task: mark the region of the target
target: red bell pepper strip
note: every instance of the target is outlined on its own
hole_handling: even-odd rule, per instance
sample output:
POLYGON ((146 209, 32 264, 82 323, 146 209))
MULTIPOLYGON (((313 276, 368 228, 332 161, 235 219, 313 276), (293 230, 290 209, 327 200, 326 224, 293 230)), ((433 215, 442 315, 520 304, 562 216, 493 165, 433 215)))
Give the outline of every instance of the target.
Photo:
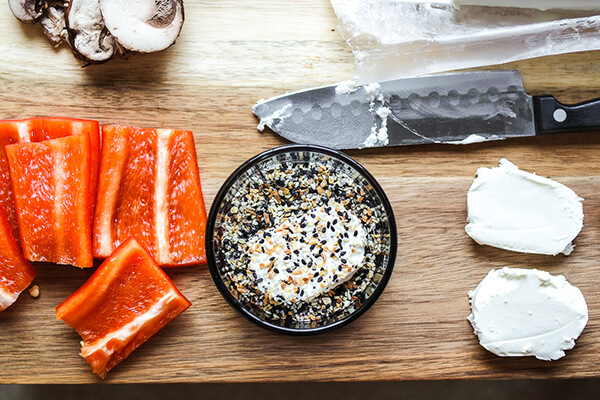
POLYGON ((8 163, 4 147, 10 144, 26 142, 37 142, 69 136, 75 136, 82 135, 88 138, 90 149, 90 210, 92 217, 95 200, 98 176, 100 149, 100 140, 99 125, 98 121, 67 118, 57 118, 48 117, 20 120, 0 120, 0 207, 4 212, 11 228, 13 236, 18 242, 19 238, 17 217, 13 199, 11 182, 9 176, 8 163))
POLYGON ((105 124, 102 128, 103 142, 98 193, 94 223, 94 257, 106 257, 121 243, 132 235, 152 254, 160 266, 176 266, 202 263, 206 261, 205 244, 206 211, 203 199, 192 132, 187 131, 137 128, 105 124))
POLYGON ((11 228, 1 208, 0 210, 0 311, 4 310, 14 302, 22 291, 28 287, 36 276, 36 272, 33 268, 30 262, 26 260, 12 235, 11 228))
POLYGON ((110 257, 105 260, 84 285, 57 307, 56 316, 77 331, 83 340, 81 354, 92 367, 93 372, 104 378, 108 372, 164 326, 188 308, 191 304, 177 289, 172 282, 141 245, 132 238, 123 243, 110 257))
POLYGON ((36 143, 17 143, 5 147, 8 160, 18 220, 21 243, 25 257, 31 261, 43 261, 73 265, 83 268, 93 266, 91 239, 91 223, 89 210, 90 160, 89 142, 84 135, 48 140, 36 143))

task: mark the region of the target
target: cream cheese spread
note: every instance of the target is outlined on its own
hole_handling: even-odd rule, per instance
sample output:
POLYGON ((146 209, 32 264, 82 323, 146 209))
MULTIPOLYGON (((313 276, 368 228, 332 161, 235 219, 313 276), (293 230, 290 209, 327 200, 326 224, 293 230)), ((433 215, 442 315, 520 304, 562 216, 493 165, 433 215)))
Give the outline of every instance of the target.
POLYGON ((504 138, 498 137, 494 135, 491 136, 487 138, 480 135, 474 134, 472 134, 461 140, 457 141, 452 141, 442 142, 446 144, 464 145, 478 143, 480 143, 493 140, 504 140, 504 138))
POLYGON ((467 317, 482 347, 499 356, 533 356, 542 360, 555 360, 565 356, 564 351, 574 348, 577 339, 588 322, 588 311, 586 302, 580 290, 568 283, 564 276, 553 276, 547 272, 533 269, 504 268, 497 270, 492 270, 469 295, 472 313, 467 317))
MULTIPOLYGON (((288 104, 281 108, 282 109, 277 110, 271 115, 267 117, 261 118, 257 127, 260 132, 264 132, 265 126, 272 126, 276 120, 280 120, 289 116, 288 110, 293 106, 290 104, 288 104)), ((260 104, 266 100, 262 99, 256 104, 260 104)))
POLYGON ((353 80, 347 80, 349 81, 344 81, 339 83, 335 88, 335 93, 338 95, 347 95, 353 93, 357 91, 358 87, 355 81, 353 80))
POLYGON ((370 134, 362 144, 365 147, 373 147, 377 145, 384 146, 389 145, 389 139, 387 125, 387 118, 391 113, 391 109, 384 105, 384 99, 381 93, 381 88, 380 84, 376 82, 363 86, 369 101, 369 110, 375 117, 375 123, 371 130, 370 134), (378 125, 377 121, 381 121, 378 125))
POLYGON ((340 203, 330 202, 328 205, 309 211, 303 216, 288 220, 260 232, 249 240, 247 244, 251 254, 247 272, 254 276, 257 289, 276 303, 295 303, 301 301, 307 301, 334 288, 350 279, 361 266, 365 256, 365 248, 367 241, 367 234, 360 220, 340 203))
POLYGON ((468 235, 478 243, 514 251, 528 253, 554 255, 559 253, 570 254, 574 247, 571 242, 579 233, 583 226, 583 212, 582 199, 566 186, 547 178, 523 171, 506 159, 502 159, 498 168, 479 168, 475 179, 467 195, 468 223, 465 228, 468 235))

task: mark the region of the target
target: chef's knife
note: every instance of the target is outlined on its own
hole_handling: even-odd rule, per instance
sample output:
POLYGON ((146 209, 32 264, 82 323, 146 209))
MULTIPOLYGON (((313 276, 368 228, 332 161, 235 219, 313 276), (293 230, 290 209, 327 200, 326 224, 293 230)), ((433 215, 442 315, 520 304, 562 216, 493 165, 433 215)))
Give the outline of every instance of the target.
POLYGON ((465 144, 484 141, 600 128, 600 99, 574 105, 564 105, 551 96, 531 96, 526 94, 519 71, 483 71, 447 74, 390 81, 362 86, 356 86, 346 83, 301 91, 260 101, 253 107, 253 111, 260 120, 259 130, 267 126, 290 141, 303 144, 317 144, 339 149, 439 143, 465 144))

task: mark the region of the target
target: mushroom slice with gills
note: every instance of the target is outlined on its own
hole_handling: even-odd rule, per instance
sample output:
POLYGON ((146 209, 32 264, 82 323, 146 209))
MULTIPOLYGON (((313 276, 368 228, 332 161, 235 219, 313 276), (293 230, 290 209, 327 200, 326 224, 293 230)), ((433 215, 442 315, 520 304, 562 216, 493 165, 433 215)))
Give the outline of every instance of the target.
POLYGON ((179 35, 184 21, 183 0, 99 0, 100 10, 108 31, 114 36, 121 46, 129 50, 144 53, 164 50, 173 44, 179 35))
POLYGON ((46 2, 41 0, 8 0, 9 6, 14 16, 22 22, 25 23, 34 23, 41 17, 44 10, 44 6, 46 2))
POLYGON ((108 32, 102 18, 100 11, 98 0, 72 0, 67 13, 67 27, 70 38, 70 43, 74 53, 81 58, 90 62, 101 62, 109 60, 114 56, 118 49, 118 45, 115 40, 108 32))
POLYGON ((47 7, 44 11, 40 19, 40 23, 42 26, 44 33, 53 46, 57 47, 64 41, 68 40, 68 34, 66 28, 65 14, 68 3, 62 0, 57 0, 59 1, 47 2, 47 7))

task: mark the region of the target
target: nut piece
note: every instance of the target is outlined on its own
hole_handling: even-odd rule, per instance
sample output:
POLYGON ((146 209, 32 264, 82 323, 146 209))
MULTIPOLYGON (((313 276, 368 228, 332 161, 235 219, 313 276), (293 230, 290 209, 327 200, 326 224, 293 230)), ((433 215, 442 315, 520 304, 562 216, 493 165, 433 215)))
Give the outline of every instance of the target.
POLYGON ((40 289, 38 285, 33 285, 29 290, 31 297, 35 298, 39 297, 40 293, 40 289))
POLYGON ((184 20, 183 0, 99 0, 101 14, 107 29, 123 47, 129 50, 139 52, 151 52, 163 50, 172 45, 180 34, 184 20))
POLYGON ((101 15, 98 1, 82 0, 72 0, 66 16, 66 23, 69 34, 69 40, 74 53, 79 57, 89 62, 102 62, 111 59, 119 49, 118 45, 115 40, 106 29, 101 15))
POLYGON ((14 16, 22 22, 27 23, 35 23, 41 16, 43 12, 45 1, 39 0, 8 0, 9 6, 14 16))

